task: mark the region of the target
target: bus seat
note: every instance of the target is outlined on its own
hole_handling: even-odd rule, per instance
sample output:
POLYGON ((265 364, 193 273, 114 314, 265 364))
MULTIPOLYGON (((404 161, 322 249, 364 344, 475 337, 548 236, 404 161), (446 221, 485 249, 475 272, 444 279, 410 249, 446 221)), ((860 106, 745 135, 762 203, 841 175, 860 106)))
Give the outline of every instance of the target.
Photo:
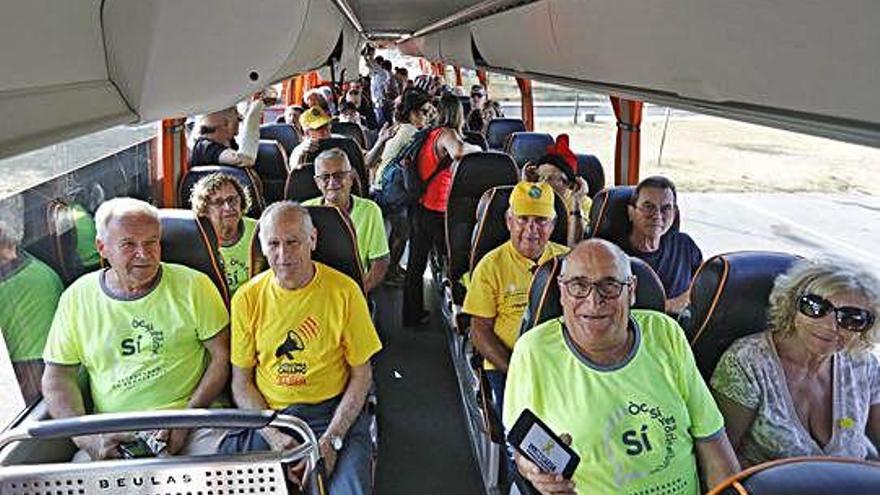
POLYGON ((461 96, 457 96, 462 106, 463 114, 466 120, 472 109, 470 96, 463 95, 461 96))
POLYGON ((468 271, 473 231, 476 221, 476 209, 480 199, 485 191, 495 186, 517 184, 518 172, 512 158, 505 154, 494 152, 479 152, 466 155, 460 161, 453 165, 454 174, 450 188, 445 221, 447 252, 449 263, 449 271, 447 275, 453 286, 452 300, 456 304, 462 304, 464 297, 464 288, 458 280, 468 271))
POLYGON ((605 187, 605 183, 604 170, 600 161, 596 156, 588 154, 581 154, 576 154, 578 166, 578 171, 577 175, 585 179, 589 187, 589 196, 592 198, 605 187))
POLYGON ((45 210, 39 209, 25 212, 25 228, 27 232, 26 238, 33 238, 37 240, 25 246, 26 250, 44 262, 54 270, 67 286, 87 271, 77 255, 77 248, 76 228, 69 205, 60 199, 54 199, 46 204, 45 210))
POLYGON ((516 132, 525 132, 526 128, 522 120, 515 118, 497 118, 490 120, 485 131, 488 147, 492 150, 503 150, 510 135, 516 132))
POLYGON ((261 180, 255 171, 249 167, 244 168, 224 165, 204 165, 190 168, 180 179, 178 186, 177 199, 178 208, 191 209, 191 193, 196 182, 206 176, 217 173, 223 173, 231 176, 238 180, 241 184, 249 189, 252 200, 252 205, 250 210, 242 213, 249 216, 257 218, 265 207, 265 203, 262 190, 263 188, 261 180))
POLYGON ((825 456, 815 457, 795 457, 776 460, 751 467, 733 476, 711 490, 710 495, 822 495, 830 493, 844 493, 848 495, 868 495, 880 492, 880 463, 855 459, 825 456))
MULTIPOLYGON (((322 194, 315 181, 314 176, 314 165, 310 163, 303 165, 300 169, 291 170, 285 185, 285 199, 300 202, 317 197, 321 196, 322 194)), ((351 193, 362 197, 361 186, 359 181, 353 179, 351 193)))
POLYGON ((331 137, 320 141, 317 152, 312 155, 306 157, 306 161, 310 163, 314 163, 314 158, 323 151, 335 148, 341 149, 347 156, 352 169, 356 172, 360 183, 360 190, 365 191, 369 191, 369 176, 366 169, 363 152, 360 146, 353 139, 346 137, 331 137))
MULTIPOLYGON (((312 260, 323 263, 351 277, 363 291, 364 275, 357 249, 355 231, 350 219, 337 208, 328 206, 307 206, 314 226, 318 230, 317 245, 312 254, 312 260)), ((251 245, 252 276, 267 269, 268 264, 262 252, 259 237, 259 226, 257 226, 251 245)))
POLYGON ((258 152, 254 168, 261 180, 263 185, 263 192, 264 198, 267 204, 277 201, 283 198, 284 186, 287 176, 288 171, 287 154, 279 143, 274 140, 263 140, 261 139, 259 143, 258 152))
POLYGON ((192 268, 208 275, 217 287, 225 303, 229 308, 230 297, 223 268, 222 259, 219 252, 219 243, 210 221, 204 218, 196 218, 190 210, 178 209, 160 209, 161 235, 161 258, 163 262, 179 264, 192 268))
POLYGON ((474 131, 463 131, 464 142, 475 145, 480 147, 484 151, 488 150, 488 145, 486 139, 481 132, 474 131))
MULTIPOLYGON (((476 225, 473 231, 472 242, 469 264, 469 269, 472 273, 476 265, 488 252, 510 239, 510 234, 505 219, 509 204, 509 198, 514 186, 496 186, 486 191, 481 198, 477 207, 476 218, 476 225)), ((567 235, 568 223, 564 221, 556 221, 550 240, 563 245, 567 244, 567 235)), ((555 207, 557 219, 566 219, 567 212, 563 200, 556 195, 555 200, 555 207)))
POLYGON ((534 132, 514 132, 510 136, 506 144, 505 151, 511 155, 519 168, 521 168, 528 162, 536 162, 542 157, 547 154, 547 148, 554 145, 554 138, 550 134, 534 132))
POLYGON ((300 139, 293 125, 285 123, 278 123, 276 124, 264 124, 260 126, 260 132, 259 136, 261 140, 274 140, 278 142, 284 150, 289 158, 292 151, 299 143, 300 139))
POLYGON ((765 251, 741 251, 714 256, 702 263, 691 284, 690 306, 686 311, 690 312, 689 320, 685 327, 699 369, 705 378, 709 379, 722 353, 736 339, 765 329, 769 294, 778 275, 788 270, 799 257, 791 254, 765 251))
MULTIPOLYGON (((594 196, 589 215, 591 228, 590 237, 598 237, 609 241, 621 246, 625 245, 631 229, 631 223, 628 216, 627 207, 635 189, 635 186, 613 186, 602 190, 594 196)), ((669 232, 679 231, 680 213, 676 207, 676 216, 669 232)))
POLYGON ((354 140, 363 150, 367 148, 365 135, 362 128, 357 124, 353 122, 345 122, 333 121, 331 124, 331 132, 354 140))
MULTIPOLYGON (((524 313, 520 331, 521 334, 548 320, 562 315, 559 289, 557 279, 561 269, 564 256, 558 256, 541 265, 535 273, 529 291, 528 305, 524 313)), ((661 281, 652 268, 645 262, 635 257, 630 257, 631 269, 637 280, 635 301, 632 305, 632 309, 644 309, 663 312, 665 308, 666 295, 661 281)))

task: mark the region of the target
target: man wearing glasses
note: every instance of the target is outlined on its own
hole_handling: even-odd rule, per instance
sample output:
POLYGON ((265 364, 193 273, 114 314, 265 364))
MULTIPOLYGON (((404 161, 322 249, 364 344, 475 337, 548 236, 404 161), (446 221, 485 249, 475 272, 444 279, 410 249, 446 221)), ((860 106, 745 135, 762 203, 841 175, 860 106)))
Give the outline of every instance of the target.
POLYGON ((657 312, 629 309, 635 298, 637 280, 632 274, 628 256, 617 246, 599 239, 582 242, 566 256, 558 280, 563 316, 541 324, 522 336, 514 349, 508 373, 506 399, 503 418, 505 426, 510 429, 523 411, 529 409, 565 440, 582 459, 571 480, 542 472, 535 464, 516 454, 517 470, 542 493, 699 493, 701 476, 710 488, 740 470, 724 428, 724 420, 697 368, 683 331, 672 318, 657 312))
POLYGON ((355 229, 359 256, 365 272, 364 282, 366 291, 369 292, 383 281, 389 266, 390 252, 381 211, 378 205, 369 199, 359 197, 351 194, 354 177, 347 155, 340 149, 334 148, 320 153, 315 160, 315 181, 323 196, 305 201, 302 205, 323 205, 334 206, 349 216, 355 229))
POLYGON ((691 279, 702 262, 702 253, 690 236, 681 232, 669 232, 677 213, 677 196, 674 184, 667 177, 653 176, 643 180, 637 185, 627 209, 632 226, 627 245, 621 247, 629 254, 642 259, 652 267, 661 279, 667 295, 666 312, 678 315, 689 303, 689 287, 691 279))
POLYGON ((251 198, 248 189, 232 176, 220 172, 202 178, 194 185, 191 195, 192 212, 197 216, 207 218, 211 223, 219 242, 221 255, 224 262, 224 269, 230 296, 244 283, 251 278, 251 263, 250 249, 256 226, 256 220, 243 216, 251 207, 251 198))

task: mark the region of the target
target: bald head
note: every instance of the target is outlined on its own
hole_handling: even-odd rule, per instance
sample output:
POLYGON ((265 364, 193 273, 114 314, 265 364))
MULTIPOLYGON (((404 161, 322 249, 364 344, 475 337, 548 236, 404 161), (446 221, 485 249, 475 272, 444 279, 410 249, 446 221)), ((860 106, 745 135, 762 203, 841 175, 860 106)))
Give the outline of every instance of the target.
POLYGON ((620 280, 625 280, 632 276, 629 258, 624 251, 616 245, 601 239, 589 239, 576 245, 564 259, 561 271, 560 277, 567 280, 576 277, 583 277, 594 278, 590 273, 596 271, 595 267, 610 267, 614 273, 603 273, 602 276, 612 276, 620 280))

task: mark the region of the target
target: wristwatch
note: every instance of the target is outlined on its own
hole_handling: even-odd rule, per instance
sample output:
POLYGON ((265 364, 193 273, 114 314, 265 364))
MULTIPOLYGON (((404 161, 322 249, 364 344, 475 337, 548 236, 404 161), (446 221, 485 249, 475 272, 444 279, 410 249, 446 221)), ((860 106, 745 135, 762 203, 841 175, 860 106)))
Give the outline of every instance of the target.
POLYGON ((334 436, 327 437, 331 446, 335 452, 340 452, 343 447, 343 437, 334 435, 334 436))

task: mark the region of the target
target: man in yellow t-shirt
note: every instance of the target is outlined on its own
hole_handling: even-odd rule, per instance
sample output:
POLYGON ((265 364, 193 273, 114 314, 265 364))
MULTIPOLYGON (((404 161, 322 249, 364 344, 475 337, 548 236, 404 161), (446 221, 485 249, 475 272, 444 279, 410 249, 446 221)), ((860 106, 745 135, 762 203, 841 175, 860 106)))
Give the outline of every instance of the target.
POLYGON ((486 254, 476 265, 463 306, 463 312, 471 316, 471 339, 476 349, 485 359, 484 364, 487 379, 492 389, 493 401, 499 415, 503 409, 504 386, 510 354, 519 335, 522 316, 528 303, 528 292, 534 271, 540 265, 555 256, 567 252, 569 248, 549 241, 555 225, 554 192, 549 184, 543 182, 536 183, 523 181, 516 185, 510 196, 509 208, 506 214, 506 224, 511 234, 510 240, 486 254))
MULTIPOLYGON (((225 388, 228 377, 228 315, 219 291, 205 274, 180 265, 161 263, 159 212, 147 203, 129 198, 116 198, 101 204, 96 213, 97 249, 110 268, 83 275, 62 294, 43 354, 46 365, 42 384, 50 415, 55 419, 85 415, 84 400, 76 379, 80 365, 87 371, 95 413, 208 407, 225 388)), ((221 436, 216 430, 161 429, 153 437, 168 443, 163 453, 192 455, 214 453, 221 436)), ((94 460, 122 456, 120 445, 135 440, 131 435, 92 435, 74 438, 76 445, 94 460)))
MULTIPOLYGON (((241 287, 232 300, 232 392, 238 407, 249 409, 275 409, 303 418, 320 438, 319 445, 330 479, 330 493, 371 494, 371 444, 368 419, 363 409, 372 381, 370 358, 382 347, 370 317, 365 298, 355 281, 333 268, 310 260, 318 235, 305 208, 293 202, 283 201, 267 207, 260 220, 260 243, 270 268, 241 287)), ((258 432, 247 430, 229 433, 221 451, 282 450, 296 444, 293 438, 278 429, 265 428, 258 432)))
POLYGON ((217 173, 202 178, 194 185, 191 195, 191 202, 193 213, 210 221, 219 241, 220 253, 223 260, 226 280, 231 296, 245 282, 250 279, 251 267, 252 263, 250 249, 256 226, 256 220, 243 216, 251 207, 250 191, 235 178, 227 174, 217 173))
POLYGON ((674 320, 659 312, 629 309, 635 297, 637 281, 631 271, 629 259, 619 247, 602 240, 589 240, 577 245, 565 259, 558 279, 563 316, 535 327, 521 337, 511 357, 503 422, 509 429, 527 408, 570 444, 581 460, 570 481, 552 473, 542 473, 536 465, 517 453, 516 462, 519 471, 542 493, 650 494, 689 495, 700 493, 699 473, 710 488, 737 472, 740 468, 724 429, 723 418, 699 372, 683 332, 674 320))

